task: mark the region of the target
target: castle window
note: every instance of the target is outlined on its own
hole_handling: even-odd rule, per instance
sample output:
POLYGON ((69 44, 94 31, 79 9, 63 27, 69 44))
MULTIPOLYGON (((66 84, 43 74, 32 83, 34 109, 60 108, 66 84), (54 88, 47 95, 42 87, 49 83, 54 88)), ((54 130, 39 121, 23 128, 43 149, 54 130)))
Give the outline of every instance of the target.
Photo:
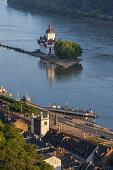
POLYGON ((47 125, 47 121, 46 122, 45 120, 44 125, 47 125))

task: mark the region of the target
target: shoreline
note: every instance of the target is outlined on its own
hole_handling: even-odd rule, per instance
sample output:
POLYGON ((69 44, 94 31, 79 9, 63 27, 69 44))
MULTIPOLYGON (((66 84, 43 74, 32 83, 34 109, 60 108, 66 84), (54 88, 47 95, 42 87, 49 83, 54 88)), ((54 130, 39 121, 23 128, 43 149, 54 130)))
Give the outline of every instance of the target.
MULTIPOLYGON (((97 24, 106 25, 107 23, 107 26, 113 26, 113 21, 108 20, 104 20, 97 18, 93 18, 85 16, 87 17, 84 16, 78 17, 73 18, 75 17, 70 17, 69 15, 65 16, 62 16, 58 14, 51 14, 54 16, 59 16, 65 18, 69 18, 70 20, 70 18, 74 20, 76 19, 81 20, 85 21, 84 22, 96 24, 99 23, 97 24)), ((44 11, 40 11, 33 9, 28 8, 26 7, 22 7, 22 6, 10 3, 7 2, 8 6, 12 8, 20 9, 21 10, 25 10, 32 13, 41 14, 48 14, 46 15, 50 16, 52 15, 48 12, 44 11)))
MULTIPOLYGON (((86 132, 85 130, 85 135, 86 135, 84 139, 84 132, 83 130, 78 128, 77 125, 81 126, 82 128, 82 126, 87 127, 86 123, 88 122, 84 120, 74 119, 73 121, 76 125, 75 131, 77 132, 74 135, 73 132, 73 128, 71 128, 71 122, 70 124, 67 118, 67 122, 66 129, 63 124, 62 128, 61 130, 60 128, 60 132, 68 136, 74 137, 80 139, 80 140, 84 140, 90 142, 94 144, 96 143, 97 144, 101 144, 103 143, 107 145, 113 144, 113 141, 111 141, 107 139, 103 139, 100 137, 95 136, 92 132, 89 136, 89 132, 86 132), (101 140, 101 142, 98 141, 101 140)), ((15 120, 21 119, 26 123, 29 125, 30 123, 31 125, 31 118, 29 117, 24 117, 24 115, 20 113, 9 111, 3 110, 5 109, 0 108, 0 112, 5 113, 3 114, 8 114, 10 118, 17 119, 15 120)), ((113 132, 107 129, 103 129, 105 128, 98 126, 100 125, 95 125, 94 129, 96 130, 100 130, 104 133, 111 135, 113 135, 113 132)), ((58 126, 57 125, 53 125, 53 120, 50 120, 50 125, 51 123, 50 129, 52 128, 54 130, 58 130, 58 126)), ((44 110, 46 112, 48 112, 48 110, 46 110, 38 106, 33 104, 28 104, 32 106, 32 105, 40 111, 40 112, 44 110)), ((63 118, 61 114, 56 115, 62 119, 63 118)), ((52 116, 54 116, 54 113, 50 112, 49 114, 52 116)), ((94 128, 92 127, 88 127, 90 130, 94 128)), ((59 125, 62 125, 62 123, 59 122, 59 125)))

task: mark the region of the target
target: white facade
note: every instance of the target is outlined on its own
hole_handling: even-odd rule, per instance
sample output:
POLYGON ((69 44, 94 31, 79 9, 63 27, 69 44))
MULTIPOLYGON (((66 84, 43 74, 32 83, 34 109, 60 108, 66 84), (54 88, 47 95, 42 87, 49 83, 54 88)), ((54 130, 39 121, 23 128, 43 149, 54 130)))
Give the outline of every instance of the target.
POLYGON ((56 38, 55 33, 52 28, 51 24, 49 24, 49 28, 46 30, 46 34, 42 37, 42 35, 38 41, 38 43, 40 47, 40 52, 44 53, 45 54, 51 54, 49 55, 54 54, 54 43, 56 42, 56 38))
POLYGON ((45 135, 49 130, 49 114, 47 114, 47 118, 44 118, 43 113, 41 113, 41 124, 40 133, 40 137, 41 139, 44 135, 45 137, 45 135))
POLYGON ((61 160, 54 156, 52 157, 51 157, 47 159, 45 159, 45 162, 48 163, 52 166, 53 166, 55 170, 61 170, 61 160))
POLYGON ((31 132, 34 134, 38 134, 41 139, 49 130, 49 115, 48 113, 46 117, 43 116, 43 112, 40 113, 42 114, 38 117, 35 116, 35 118, 33 114, 32 113, 31 120, 31 132))
POLYGON ((55 38, 55 33, 46 33, 46 36, 47 40, 54 40, 55 38))

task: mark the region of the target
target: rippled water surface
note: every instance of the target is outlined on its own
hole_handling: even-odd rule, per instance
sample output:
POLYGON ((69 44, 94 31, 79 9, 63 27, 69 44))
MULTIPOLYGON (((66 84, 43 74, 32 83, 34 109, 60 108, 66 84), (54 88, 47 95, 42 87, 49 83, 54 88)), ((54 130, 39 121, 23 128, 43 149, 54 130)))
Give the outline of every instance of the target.
POLYGON ((45 33, 49 23, 52 24, 58 38, 62 38, 64 40, 69 40, 77 42, 82 46, 84 52, 82 56, 83 61, 81 62, 82 66, 81 65, 76 68, 72 68, 67 70, 61 69, 49 64, 45 65, 43 61, 37 58, 0 47, 0 85, 2 85, 9 90, 7 91, 13 93, 13 97, 17 98, 17 91, 21 96, 26 93, 30 96, 33 103, 43 106, 49 105, 53 102, 59 105, 64 105, 66 101, 72 106, 80 108, 87 108, 92 107, 94 112, 98 113, 100 117, 96 120, 99 124, 104 126, 113 128, 113 30, 112 26, 99 25, 95 25, 95 23, 86 23, 82 21, 78 20, 72 20, 64 18, 57 16, 50 16, 39 14, 33 14, 24 11, 11 8, 7 6, 7 2, 4 0, 0 0, 0 43, 33 51, 38 48, 37 41, 38 38, 45 33))

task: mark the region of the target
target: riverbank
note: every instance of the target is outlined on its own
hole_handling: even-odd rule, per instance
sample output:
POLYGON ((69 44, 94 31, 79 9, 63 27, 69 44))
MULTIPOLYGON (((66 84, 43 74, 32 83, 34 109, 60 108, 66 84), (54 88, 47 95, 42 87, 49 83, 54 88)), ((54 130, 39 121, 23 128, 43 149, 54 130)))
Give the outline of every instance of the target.
POLYGON ((48 62, 56 65, 57 66, 62 66, 64 68, 68 68, 74 65, 79 64, 80 60, 81 61, 83 60, 79 58, 75 59, 57 59, 59 58, 55 55, 46 55, 40 52, 40 51, 38 48, 36 51, 30 52, 32 51, 27 51, 20 48, 13 47, 5 45, 4 45, 0 43, 0 47, 7 48, 8 50, 12 50, 22 53, 27 54, 33 56, 37 58, 39 58, 43 59, 48 62))
POLYGON ((75 115, 74 115, 70 117, 70 115, 61 114, 60 112, 56 113, 45 108, 31 103, 27 103, 21 102, 21 104, 20 106, 20 101, 17 101, 16 99, 5 96, 6 97, 2 96, 0 98, 0 112, 3 113, 9 117, 6 118, 11 119, 21 119, 26 123, 29 125, 30 123, 31 125, 31 113, 33 113, 36 115, 41 113, 42 112, 49 113, 50 117, 50 128, 54 128, 52 129, 57 130, 59 129, 62 132, 68 134, 66 135, 71 135, 81 139, 86 139, 84 140, 90 141, 94 143, 100 143, 113 144, 113 140, 112 142, 113 136, 113 132, 108 129, 105 128, 98 125, 99 124, 92 123, 89 121, 77 118, 76 117, 75 115), (57 116, 57 124, 54 124, 55 116, 56 114, 57 116), (36 109, 31 111, 30 111, 27 108, 32 109, 36 109), (27 109, 27 114, 26 112, 25 114, 25 110, 27 109), (20 109, 21 107, 22 104, 22 110, 20 109), (13 107, 11 107, 11 106, 13 103, 13 107), (17 104, 14 105, 14 102, 15 103, 17 104), (31 112, 28 113, 28 110, 29 111, 31 112), (100 136, 104 136, 103 138, 100 136), (74 132, 73 130, 74 127, 74 132), (84 135, 85 132, 85 137, 84 135), (26 107, 26 109, 24 108, 26 107), (7 106, 9 107, 6 107, 7 106))
MULTIPOLYGON (((104 129, 104 128, 99 126, 95 124, 95 126, 94 128, 89 126, 87 126, 87 121, 83 120, 75 119, 73 119, 73 122, 68 119, 65 118, 65 115, 57 114, 58 123, 56 126, 54 123, 54 118, 55 114, 53 112, 49 112, 50 118, 50 129, 52 129, 59 132, 64 134, 72 138, 75 137, 79 140, 83 139, 82 140, 90 142, 96 144, 101 144, 103 143, 107 145, 113 145, 113 141, 108 139, 107 140, 108 135, 110 139, 113 137, 113 132, 109 131, 108 129, 104 129), (105 135, 106 136, 106 139, 99 137, 99 133, 100 135, 101 133, 105 135), (59 120, 60 118, 60 122, 59 120), (73 130, 74 128, 74 132, 73 130)), ((8 116, 7 118, 9 119, 13 119, 17 120, 20 119, 24 121, 24 122, 28 124, 28 126, 31 125, 31 117, 24 117, 24 114, 10 111, 4 110, 4 109, 0 107, 0 112, 8 116)), ((41 113, 39 112, 45 111, 43 112, 48 112, 48 110, 46 110, 38 106, 33 104, 29 104, 30 106, 34 106, 38 111, 39 115, 41 113)))
POLYGON ((70 10, 66 8, 62 9, 62 7, 59 7, 60 12, 55 11, 56 7, 53 11, 50 6, 50 10, 45 9, 45 6, 43 9, 43 2, 41 7, 38 7, 38 9, 34 8, 30 8, 30 7, 24 4, 22 5, 18 4, 19 2, 14 3, 9 0, 7 2, 9 6, 22 10, 24 10, 34 13, 38 13, 50 15, 56 16, 60 16, 65 18, 78 19, 82 20, 86 22, 90 22, 95 24, 99 23, 98 24, 106 25, 107 24, 109 26, 113 26, 113 16, 106 15, 102 15, 99 13, 101 12, 97 10, 99 9, 89 11, 88 13, 83 11, 77 10, 79 9, 71 10, 70 10))

